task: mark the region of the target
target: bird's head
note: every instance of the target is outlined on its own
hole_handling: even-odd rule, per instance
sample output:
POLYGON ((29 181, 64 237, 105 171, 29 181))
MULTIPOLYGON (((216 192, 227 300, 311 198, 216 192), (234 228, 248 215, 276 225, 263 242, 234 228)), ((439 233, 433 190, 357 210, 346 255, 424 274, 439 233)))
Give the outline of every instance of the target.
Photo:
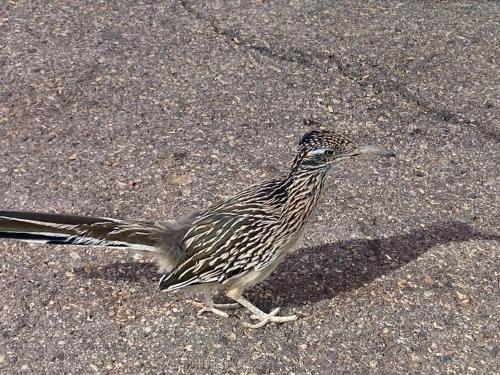
POLYGON ((349 139, 332 131, 319 130, 314 130, 305 134, 302 138, 299 144, 299 152, 294 162, 294 166, 298 168, 312 170, 324 170, 341 161, 358 156, 377 156, 390 157, 395 156, 392 151, 372 145, 357 145, 349 139))

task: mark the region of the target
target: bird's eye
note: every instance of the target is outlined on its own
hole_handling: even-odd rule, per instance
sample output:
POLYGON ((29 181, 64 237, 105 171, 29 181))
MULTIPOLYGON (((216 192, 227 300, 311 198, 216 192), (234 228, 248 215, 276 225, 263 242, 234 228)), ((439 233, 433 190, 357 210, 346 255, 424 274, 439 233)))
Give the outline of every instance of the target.
POLYGON ((332 150, 325 150, 324 154, 326 155, 324 156, 330 157, 334 155, 336 153, 332 150))

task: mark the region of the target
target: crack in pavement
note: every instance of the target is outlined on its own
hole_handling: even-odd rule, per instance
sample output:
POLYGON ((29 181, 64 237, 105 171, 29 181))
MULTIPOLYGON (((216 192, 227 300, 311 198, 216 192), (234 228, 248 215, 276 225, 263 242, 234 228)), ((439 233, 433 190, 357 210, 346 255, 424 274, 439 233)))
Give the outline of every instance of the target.
MULTIPOLYGON (((443 122, 461 126, 466 125, 478 131, 487 137, 500 142, 500 134, 482 124, 463 117, 445 108, 441 109, 426 102, 410 91, 405 83, 384 84, 378 77, 384 68, 388 77, 394 79, 395 75, 386 70, 392 70, 388 67, 380 67, 377 72, 373 70, 375 78, 368 80, 364 75, 358 74, 347 66, 360 66, 352 62, 345 63, 338 55, 315 52, 306 52, 298 48, 290 47, 287 51, 283 51, 263 45, 255 45, 252 41, 243 39, 238 31, 219 27, 215 18, 204 14, 193 7, 185 0, 180 0, 180 4, 186 11, 197 19, 208 24, 214 33, 223 37, 227 42, 243 46, 247 50, 255 51, 259 54, 274 60, 290 63, 296 63, 309 68, 319 69, 327 73, 332 63, 343 77, 352 81, 363 88, 370 84, 375 88, 382 88, 375 93, 379 96, 381 91, 396 93, 407 102, 415 106, 425 113, 443 122), (313 61, 314 59, 321 60, 322 64, 313 61), (327 67, 323 64, 328 62, 327 67)), ((378 67, 375 63, 366 62, 373 67, 378 67)))

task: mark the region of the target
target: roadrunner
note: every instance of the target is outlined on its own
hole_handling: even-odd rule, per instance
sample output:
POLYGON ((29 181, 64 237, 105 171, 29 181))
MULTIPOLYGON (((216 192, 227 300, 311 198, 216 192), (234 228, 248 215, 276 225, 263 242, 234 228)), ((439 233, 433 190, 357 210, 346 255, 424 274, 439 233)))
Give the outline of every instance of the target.
POLYGON ((270 322, 282 323, 297 319, 296 315, 278 316, 279 307, 266 314, 242 296, 244 291, 267 277, 292 249, 297 247, 305 226, 319 200, 327 173, 333 166, 345 160, 363 155, 378 156, 395 156, 391 151, 371 145, 358 146, 346 137, 330 131, 311 131, 304 135, 299 144, 299 149, 288 173, 282 177, 250 187, 229 199, 211 207, 174 222, 147 222, 130 220, 22 212, 0 211, 0 237, 51 244, 80 245, 119 248, 152 252, 164 273, 159 282, 160 289, 169 291, 187 287, 201 288, 204 295, 203 308, 197 313, 211 312, 223 317, 229 317, 224 310, 243 306, 251 312, 252 323, 243 322, 249 327, 258 328, 270 322), (236 303, 215 304, 212 298, 213 292, 220 289, 236 303))

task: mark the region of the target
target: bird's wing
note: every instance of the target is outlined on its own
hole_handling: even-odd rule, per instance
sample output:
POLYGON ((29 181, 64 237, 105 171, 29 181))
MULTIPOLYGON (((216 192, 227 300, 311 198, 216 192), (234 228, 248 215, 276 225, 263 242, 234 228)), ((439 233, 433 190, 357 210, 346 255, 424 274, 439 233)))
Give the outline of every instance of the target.
POLYGON ((287 197, 282 194, 274 194, 279 180, 275 179, 249 188, 207 210, 196 219, 186 233, 183 240, 183 247, 186 253, 186 258, 175 267, 172 272, 164 275, 160 281, 160 288, 170 290, 180 288, 184 286, 205 283, 222 282, 236 275, 240 276, 256 267, 263 258, 270 245, 274 244, 273 231, 279 221, 281 201, 287 197))
POLYGON ((272 228, 277 222, 273 219, 244 215, 212 214, 196 222, 185 235, 184 242, 186 253, 186 259, 181 263, 170 273, 163 276, 160 282, 160 288, 172 290, 188 285, 216 282, 220 283, 236 275, 241 275, 253 269, 259 262, 266 247, 273 242, 272 235, 272 228))

